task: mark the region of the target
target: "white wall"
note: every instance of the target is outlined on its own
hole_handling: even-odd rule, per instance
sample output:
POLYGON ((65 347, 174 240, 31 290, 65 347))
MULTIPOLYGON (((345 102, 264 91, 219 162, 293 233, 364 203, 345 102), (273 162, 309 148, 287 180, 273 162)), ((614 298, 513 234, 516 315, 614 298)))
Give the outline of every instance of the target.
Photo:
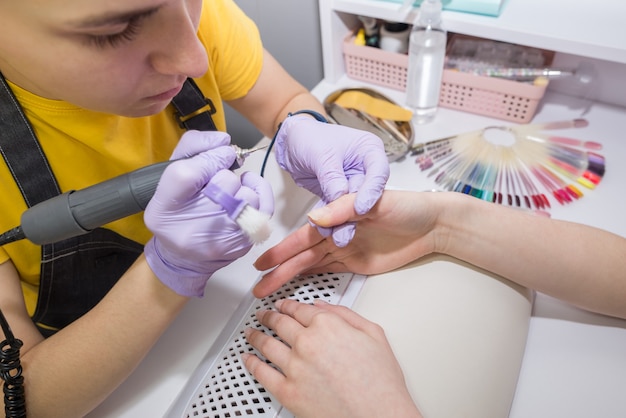
POLYGON ((578 73, 575 77, 567 77, 550 81, 549 89, 558 92, 585 99, 583 105, 587 106, 597 101, 626 108, 626 83, 624 82, 626 74, 626 64, 595 59, 590 59, 570 54, 556 53, 552 66, 557 67, 577 69, 578 73))
MULTIPOLYGON (((323 77, 322 54, 320 35, 318 0, 235 0, 239 7, 254 20, 259 28, 265 47, 286 69, 293 76, 307 88, 312 89, 323 77)), ((226 107, 226 114, 228 130, 234 142, 241 146, 251 146, 261 139, 262 135, 250 123, 229 107, 226 107)))

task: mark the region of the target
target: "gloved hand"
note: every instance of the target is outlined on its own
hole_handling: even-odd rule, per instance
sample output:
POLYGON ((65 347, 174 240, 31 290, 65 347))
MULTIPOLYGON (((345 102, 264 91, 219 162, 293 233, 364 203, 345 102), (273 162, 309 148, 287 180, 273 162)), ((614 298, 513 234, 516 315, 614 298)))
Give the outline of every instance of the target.
MULTIPOLYGON (((389 165, 382 140, 371 133, 344 126, 317 121, 309 116, 300 114, 287 117, 283 122, 276 135, 275 146, 278 165, 290 173, 296 184, 312 192, 322 199, 321 204, 326 204, 347 193, 357 193, 354 208, 359 215, 369 211, 381 196, 389 176, 389 165)), ((335 227, 331 231, 321 228, 317 228, 325 237, 332 233, 335 244, 341 247, 346 246, 354 235, 354 222, 335 227)))
POLYGON ((253 244, 220 205, 213 202, 201 192, 208 182, 218 186, 226 193, 246 201, 253 207, 271 215, 274 207, 273 196, 269 183, 257 174, 248 172, 239 177, 228 169, 235 162, 236 155, 230 145, 230 135, 220 132, 205 132, 191 131, 183 135, 171 158, 181 160, 172 163, 164 172, 157 188, 144 213, 145 224, 155 235, 146 245, 144 251, 149 266, 161 281, 177 293, 186 296, 202 296, 207 281, 214 272, 246 254, 253 244))

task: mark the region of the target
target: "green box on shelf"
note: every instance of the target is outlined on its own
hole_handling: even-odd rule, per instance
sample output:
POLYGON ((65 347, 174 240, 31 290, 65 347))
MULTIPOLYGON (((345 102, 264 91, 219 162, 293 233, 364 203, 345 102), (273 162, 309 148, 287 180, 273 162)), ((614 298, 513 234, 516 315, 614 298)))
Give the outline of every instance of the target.
MULTIPOLYGON (((499 16, 503 4, 506 0, 442 0, 442 6, 444 10, 446 10, 484 15, 493 16, 499 16)), ((404 3, 404 0, 381 0, 384 1, 398 3, 404 3)), ((419 7, 422 1, 423 0, 416 0, 413 4, 414 7, 419 7)))

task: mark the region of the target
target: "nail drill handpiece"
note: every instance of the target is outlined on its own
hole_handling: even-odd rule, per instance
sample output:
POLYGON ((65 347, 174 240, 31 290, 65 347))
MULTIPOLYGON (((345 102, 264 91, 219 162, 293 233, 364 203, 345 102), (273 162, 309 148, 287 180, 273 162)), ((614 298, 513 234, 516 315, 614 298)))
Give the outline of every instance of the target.
MULTIPOLYGON (((67 192, 42 202, 30 208, 22 214, 20 227, 1 235, 14 237, 6 242, 0 242, 0 245, 19 239, 26 238, 35 244, 42 245, 84 234, 103 225, 143 211, 154 194, 160 178, 165 169, 173 160, 150 165, 80 190, 67 192)), ((237 158, 231 169, 239 168, 247 156, 253 152, 266 148, 265 146, 249 149, 244 149, 232 144, 237 154, 237 158)))

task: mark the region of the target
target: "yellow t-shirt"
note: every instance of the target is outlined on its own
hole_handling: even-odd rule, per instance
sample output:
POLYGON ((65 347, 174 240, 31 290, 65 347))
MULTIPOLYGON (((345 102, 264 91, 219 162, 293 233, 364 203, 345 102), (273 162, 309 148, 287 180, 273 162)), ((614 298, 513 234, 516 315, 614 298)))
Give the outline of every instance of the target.
MULTIPOLYGON (((151 117, 130 118, 88 111, 66 102, 44 99, 9 83, 32 125, 62 191, 77 190, 155 162, 168 160, 183 131, 174 119, 172 106, 151 117)), ((212 117, 219 130, 226 131, 222 100, 233 100, 244 96, 254 86, 262 67, 262 45, 256 25, 230 0, 212 0, 204 2, 198 35, 208 52, 210 70, 202 77, 195 80, 205 96, 212 100, 217 111, 212 117)), ((37 298, 39 282, 41 249, 26 239, 0 247, 0 264, 12 259, 21 277, 23 290, 29 313, 33 315, 37 298)), ((4 161, 0 157, 0 233, 17 226, 27 206, 4 161)), ((130 239, 144 244, 151 234, 145 227, 142 214, 137 214, 110 224, 106 227, 130 239)))

